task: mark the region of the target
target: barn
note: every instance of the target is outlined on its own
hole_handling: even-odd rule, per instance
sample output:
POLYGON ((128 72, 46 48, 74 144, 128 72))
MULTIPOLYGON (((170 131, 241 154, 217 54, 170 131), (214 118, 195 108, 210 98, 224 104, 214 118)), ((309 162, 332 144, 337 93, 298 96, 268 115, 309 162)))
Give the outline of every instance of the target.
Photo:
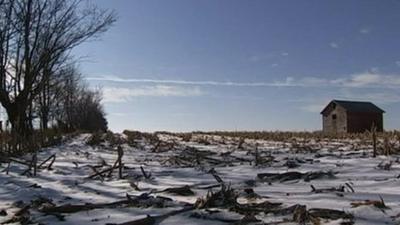
POLYGON ((378 107, 374 104, 370 102, 350 101, 337 100, 333 100, 321 111, 323 123, 323 131, 329 133, 360 133, 370 130, 374 125, 379 133, 383 131, 383 114, 385 111, 378 107))

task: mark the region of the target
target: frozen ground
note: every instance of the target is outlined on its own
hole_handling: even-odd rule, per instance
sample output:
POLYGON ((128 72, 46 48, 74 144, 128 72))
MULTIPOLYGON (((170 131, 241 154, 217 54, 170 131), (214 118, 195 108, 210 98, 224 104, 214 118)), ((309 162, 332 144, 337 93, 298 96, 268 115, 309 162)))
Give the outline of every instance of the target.
MULTIPOLYGON (((4 171, 0 173, 0 223, 15 224, 25 223, 48 224, 119 224, 140 219, 150 215, 155 221, 147 219, 142 223, 125 223, 129 224, 247 224, 299 224, 293 221, 297 212, 288 212, 284 210, 293 206, 304 205, 311 216, 313 208, 335 210, 352 216, 352 218, 330 218, 326 215, 318 218, 320 224, 400 224, 400 164, 398 155, 372 157, 371 146, 358 143, 352 140, 344 141, 310 141, 306 143, 261 141, 247 140, 243 143, 231 138, 211 137, 186 141, 174 136, 160 135, 160 140, 155 143, 145 139, 133 144, 123 144, 124 179, 118 179, 118 169, 114 170, 111 176, 88 178, 95 171, 101 171, 111 167, 117 158, 117 150, 106 143, 95 146, 85 145, 89 135, 81 135, 60 146, 42 150, 38 155, 39 163, 55 153, 56 159, 51 170, 41 169, 36 177, 20 175, 27 167, 16 163, 11 163, 8 174, 4 171), (205 198, 208 192, 216 193, 221 189, 220 185, 231 188, 238 205, 253 207, 258 203, 266 202, 260 210, 244 213, 222 199, 222 203, 217 203, 202 207, 198 204, 193 205, 199 197, 205 198), (106 205, 70 212, 54 212, 47 210, 59 206, 111 203, 127 200, 127 204, 106 205), (309 179, 271 176, 263 177, 257 174, 273 173, 282 174, 288 172, 298 172, 306 174, 313 172, 326 172, 325 176, 309 179), (190 209, 170 216, 156 217, 180 209, 190 209), (168 191, 167 188, 186 187, 183 191, 168 191), (258 221, 251 222, 243 219, 246 215, 258 221), (145 193, 139 200, 132 200, 145 193), (142 166, 147 177, 143 177, 142 166), (311 184, 317 190, 312 192, 311 184), (282 203, 277 206, 271 203, 282 203)), ((304 219, 309 224, 318 224, 314 219, 304 219)), ((0 171, 7 167, 7 163, 1 163, 0 171)), ((328 211, 332 216, 334 211, 328 211)))

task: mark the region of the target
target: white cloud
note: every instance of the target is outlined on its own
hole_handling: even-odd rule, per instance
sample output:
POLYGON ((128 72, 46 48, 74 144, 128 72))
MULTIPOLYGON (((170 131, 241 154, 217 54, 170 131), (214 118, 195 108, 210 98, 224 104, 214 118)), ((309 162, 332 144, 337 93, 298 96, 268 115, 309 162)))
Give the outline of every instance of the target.
POLYGON ((369 34, 371 31, 371 29, 369 28, 362 28, 358 31, 362 34, 369 34))
POLYGON ((320 104, 311 104, 300 107, 300 109, 304 111, 309 112, 315 113, 320 112, 323 110, 326 105, 326 103, 322 103, 320 104))
POLYGON ((125 88, 111 87, 107 87, 103 89, 103 102, 112 103, 116 103, 125 102, 135 97, 144 97, 148 96, 153 97, 182 97, 195 96, 199 96, 204 94, 200 88, 196 87, 190 87, 192 88, 178 86, 158 85, 152 86, 147 86, 135 88, 125 88))
POLYGON ((286 79, 282 81, 276 81, 272 83, 274 86, 281 87, 287 87, 296 86, 296 83, 294 78, 292 77, 286 77, 286 79))
POLYGON ((396 61, 395 64, 400 67, 400 61, 396 61))
POLYGON ((329 42, 329 46, 332 48, 339 48, 339 44, 335 42, 331 42, 330 44, 329 42))
POLYGON ((145 79, 140 79, 122 78, 114 76, 102 76, 98 77, 89 77, 85 80, 94 81, 110 82, 127 83, 144 83, 161 84, 168 85, 166 84, 181 85, 187 85, 210 86, 226 86, 249 87, 261 87, 282 86, 292 86, 292 84, 287 84, 286 81, 282 85, 282 81, 266 82, 242 82, 220 81, 205 80, 201 81, 179 80, 145 79))
POLYGON ((382 76, 377 74, 376 74, 364 73, 366 74, 362 74, 352 75, 354 76, 343 84, 352 87, 364 87, 366 86, 380 83, 381 81, 382 76))
POLYGON ((306 77, 299 80, 292 82, 298 86, 311 87, 321 86, 322 87, 340 87, 363 88, 400 88, 400 75, 389 75, 366 72, 368 73, 364 73, 354 74, 346 77, 344 76, 334 79, 329 79, 313 77, 306 77))
POLYGON ((286 52, 282 52, 281 55, 282 56, 288 56, 290 54, 286 52))
POLYGON ((276 86, 283 86, 306 87, 339 87, 363 88, 400 88, 400 75, 389 75, 372 73, 366 72, 368 73, 363 73, 355 74, 348 76, 344 76, 337 78, 333 79, 329 79, 316 77, 305 77, 300 79, 296 79, 289 77, 283 82, 275 82, 276 86))
POLYGON ((350 87, 378 87, 395 88, 399 88, 400 86, 400 76, 398 75, 388 75, 369 73, 362 73, 364 74, 359 74, 353 75, 351 79, 346 83, 343 85, 347 86, 346 85, 350 87))
POLYGON ((345 99, 359 100, 362 101, 369 101, 381 104, 393 103, 397 103, 400 102, 400 93, 397 93, 392 90, 371 91, 365 92, 366 91, 357 92, 354 90, 349 89, 345 89, 340 91, 341 93, 341 97, 345 99))
MULTIPOLYGON (((344 76, 335 75, 333 79, 323 78, 310 76, 297 79, 292 77, 287 77, 281 80, 270 81, 266 82, 242 82, 222 81, 204 80, 200 81, 182 80, 169 80, 147 79, 142 79, 122 78, 113 76, 91 77, 87 78, 87 80, 106 82, 129 83, 138 83, 157 84, 150 87, 158 87, 157 91, 161 92, 161 87, 180 87, 181 85, 198 86, 221 86, 244 87, 341 87, 364 88, 400 88, 400 75, 394 74, 391 75, 378 73, 366 72, 364 73, 360 73, 344 76), (179 85, 177 86, 167 86, 169 85, 179 85)), ((136 92, 145 93, 149 92, 149 89, 140 90, 136 90, 136 92)), ((169 88, 164 88, 163 92, 167 92, 169 88)))

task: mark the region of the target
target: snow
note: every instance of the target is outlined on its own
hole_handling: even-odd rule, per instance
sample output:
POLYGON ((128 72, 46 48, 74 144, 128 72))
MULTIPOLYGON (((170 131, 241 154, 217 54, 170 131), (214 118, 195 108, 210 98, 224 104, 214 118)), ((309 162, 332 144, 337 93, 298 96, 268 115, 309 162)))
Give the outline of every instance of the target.
MULTIPOLYGON (((146 215, 162 215, 173 210, 181 209, 185 203, 195 204, 197 198, 206 196, 209 190, 199 188, 217 184, 216 180, 208 171, 213 167, 222 180, 240 193, 239 203, 245 203, 251 201, 281 203, 286 207, 298 204, 305 205, 309 208, 323 208, 341 210, 353 214, 355 224, 400 224, 400 178, 400 170, 399 155, 372 157, 371 145, 357 143, 357 149, 353 148, 357 140, 308 142, 313 146, 318 146, 317 151, 294 151, 291 143, 256 140, 246 140, 245 149, 237 149, 236 140, 226 137, 223 144, 220 137, 209 137, 214 141, 208 145, 198 143, 194 137, 191 142, 184 142, 180 138, 169 135, 159 135, 161 140, 168 141, 174 140, 178 149, 174 149, 153 153, 151 144, 142 139, 138 147, 132 147, 126 144, 121 145, 124 151, 123 158, 125 179, 117 179, 117 170, 112 177, 104 180, 86 178, 94 172, 90 167, 104 163, 112 166, 117 158, 117 150, 107 144, 93 147, 85 144, 90 135, 80 135, 59 146, 43 149, 38 153, 39 162, 56 153, 56 159, 52 170, 41 169, 36 177, 30 177, 19 175, 27 168, 12 162, 8 175, 4 172, 0 173, 0 209, 7 212, 7 216, 0 216, 0 223, 9 220, 21 207, 17 203, 21 201, 27 203, 40 197, 51 199, 55 205, 94 203, 107 203, 126 199, 126 194, 137 196, 144 193, 149 193, 153 196, 167 197, 174 201, 167 207, 160 208, 152 207, 111 207, 64 214, 65 218, 61 220, 53 215, 47 215, 36 210, 31 210, 31 217, 34 222, 44 224, 92 224, 121 223, 146 217, 146 215), (235 161, 229 166, 207 165, 188 167, 169 165, 165 162, 172 156, 180 155, 187 146, 214 153, 211 157, 227 161, 235 157, 250 160, 241 162, 235 161), (295 180, 283 182, 267 182, 257 179, 257 173, 284 173, 289 171, 307 172, 320 171, 333 171, 337 179, 318 179, 307 182, 303 180, 295 180), (188 184, 194 192, 195 196, 182 196, 160 191, 172 187, 181 187, 188 184), (255 158, 249 151, 254 153, 256 144, 262 158, 269 154, 275 158, 271 164, 258 166, 251 162, 255 158), (388 209, 382 210, 373 206, 352 207, 350 203, 368 200, 380 201, 381 197, 388 209), (336 187, 347 184, 355 190, 353 194, 346 185, 346 192, 311 193, 311 185, 318 189, 336 187), (253 188, 255 193, 264 198, 258 199, 247 199, 242 191, 246 188, 253 188), (393 162, 389 171, 376 167, 382 162, 393 162), (298 162, 298 168, 288 168, 285 164, 288 159, 298 162), (144 179, 141 175, 140 165, 147 173, 151 172, 151 179, 144 179), (231 158, 219 155, 231 151, 231 158), (134 189, 131 184, 137 184, 140 191, 134 189), (254 186, 249 185, 249 180, 256 181, 254 186)), ((160 224, 207 224, 212 225, 227 224, 216 220, 206 220, 192 215, 201 215, 205 210, 194 210, 166 218, 160 224)), ((241 219, 242 215, 219 208, 218 218, 241 219)), ((261 213, 255 216, 265 222, 279 221, 279 217, 261 213)), ((326 221, 322 224, 340 224, 340 221, 326 221)), ((0 171, 7 166, 4 162, 0 167, 0 171)), ((213 191, 219 191, 217 186, 213 191)), ((287 222, 281 224, 296 224, 287 222)))

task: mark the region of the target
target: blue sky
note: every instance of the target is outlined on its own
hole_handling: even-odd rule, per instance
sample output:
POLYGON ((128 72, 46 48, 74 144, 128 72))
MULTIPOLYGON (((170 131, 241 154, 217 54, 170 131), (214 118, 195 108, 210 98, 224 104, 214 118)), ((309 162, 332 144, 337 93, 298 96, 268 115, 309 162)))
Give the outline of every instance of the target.
POLYGON ((103 88, 104 102, 110 128, 115 131, 126 129, 149 131, 161 130, 180 131, 203 130, 316 130, 321 129, 320 109, 332 99, 344 99, 372 101, 386 110, 385 125, 387 129, 400 128, 400 25, 400 1, 390 0, 339 0, 333 1, 307 0, 217 0, 95 0, 100 8, 113 9, 118 13, 118 20, 114 27, 99 40, 86 43, 74 51, 75 56, 83 58, 80 67, 90 86, 103 88))

